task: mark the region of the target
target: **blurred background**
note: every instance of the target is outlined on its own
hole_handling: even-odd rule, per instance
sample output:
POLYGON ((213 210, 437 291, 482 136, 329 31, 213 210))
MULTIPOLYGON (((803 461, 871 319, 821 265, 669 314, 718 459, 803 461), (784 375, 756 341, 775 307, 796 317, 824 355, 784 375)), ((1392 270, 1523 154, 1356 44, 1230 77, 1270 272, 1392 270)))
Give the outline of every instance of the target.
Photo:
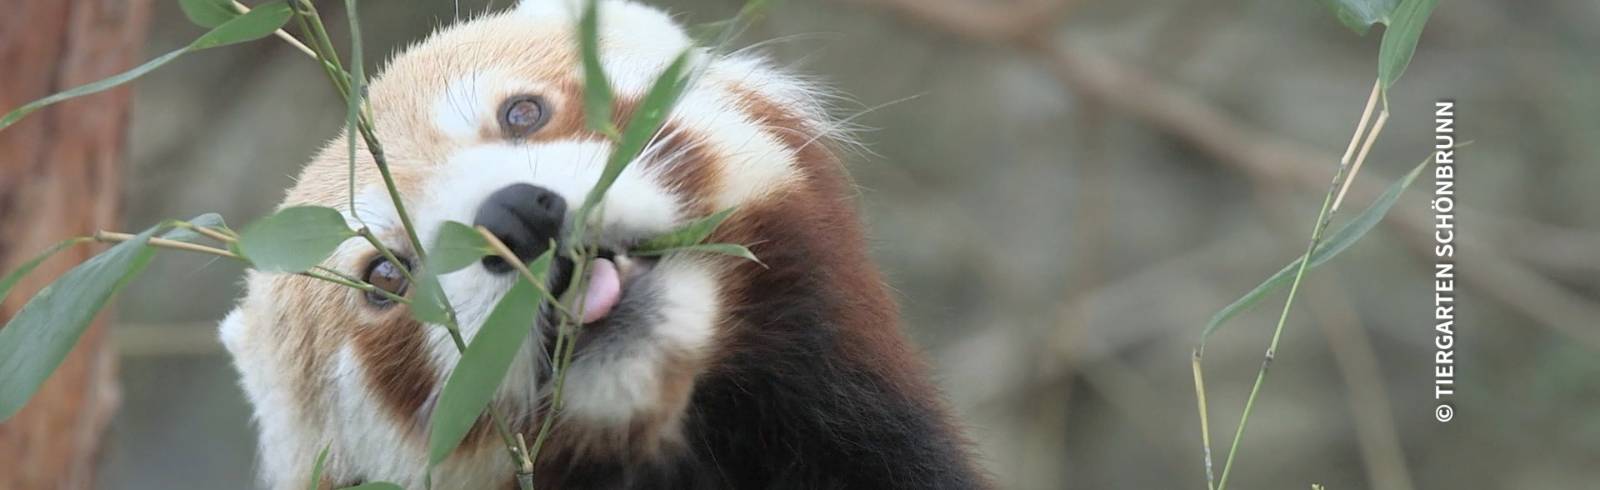
MULTIPOLYGON (((782 64, 825 81, 841 95, 835 113, 860 125, 867 150, 849 157, 876 256, 899 294, 906 328, 933 361, 941 384, 1004 489, 1205 488, 1205 474, 1190 355, 1207 318, 1301 253, 1323 193, 1372 86, 1379 35, 1355 36, 1314 0, 793 0, 780 3, 740 40, 782 64)), ((1341 216, 1346 220, 1432 149, 1432 104, 1439 99, 1456 100, 1459 136, 1476 141, 1458 155, 1460 305, 1457 418, 1448 425, 1433 421, 1431 235, 1427 176, 1368 238, 1310 277, 1300 296, 1241 448, 1231 486, 1258 488, 1593 488, 1600 475, 1600 308, 1600 90, 1600 3, 1581 0, 1451 0, 1436 10, 1408 72, 1391 93, 1392 116, 1341 216)), ((281 42, 270 40, 191 55, 136 84, 123 207, 128 229, 214 211, 240 226, 270 211, 303 162, 343 125, 342 104, 313 64, 281 42)), ((215 337, 215 325, 240 293, 240 267, 191 255, 166 254, 122 295, 113 339, 120 359, 121 407, 113 418, 96 485, 109 489, 241 488, 253 486, 255 433, 234 371, 215 337)), ((1282 304, 1280 291, 1213 337, 1204 360, 1218 470, 1282 304)), ((370 66, 438 26, 497 6, 465 1, 373 3, 362 13, 370 66)), ((200 33, 169 0, 156 3, 143 59, 179 47, 200 33)), ((738 0, 657 1, 691 24, 731 17, 738 0)), ((328 1, 329 26, 343 28, 342 8, 328 1)))

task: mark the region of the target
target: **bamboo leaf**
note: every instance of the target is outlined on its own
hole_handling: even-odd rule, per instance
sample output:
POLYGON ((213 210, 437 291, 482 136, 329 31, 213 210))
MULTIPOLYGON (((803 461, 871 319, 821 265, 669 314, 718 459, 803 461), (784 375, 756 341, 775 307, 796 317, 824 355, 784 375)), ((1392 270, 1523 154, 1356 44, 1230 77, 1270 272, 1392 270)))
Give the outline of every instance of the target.
MULTIPOLYGON (((1322 265, 1353 245, 1374 228, 1394 205, 1403 192, 1433 160, 1431 156, 1391 185, 1378 199, 1358 216, 1333 233, 1313 251, 1308 269, 1322 265)), ((1268 294, 1290 281, 1304 256, 1303 255, 1247 293, 1215 314, 1202 332, 1200 344, 1203 348, 1205 341, 1226 322, 1258 302, 1268 294)))
POLYGON ((697 244, 659 250, 640 252, 635 252, 636 255, 644 256, 661 255, 672 253, 705 253, 731 256, 746 259, 761 264, 760 260, 745 246, 736 244, 717 243, 713 244, 697 244))
POLYGON ((448 311, 444 304, 447 300, 437 276, 431 269, 424 269, 421 274, 416 275, 416 293, 410 305, 412 316, 419 321, 437 325, 446 325, 449 321, 448 311))
POLYGON ((349 229, 343 216, 334 209, 317 206, 297 206, 283 209, 246 227, 237 243, 239 253, 249 260, 259 270, 273 272, 303 272, 319 264, 333 253, 345 240, 357 235, 349 229))
POLYGON ((319 453, 315 460, 311 475, 307 486, 307 490, 320 490, 322 477, 324 471, 326 459, 331 448, 331 445, 323 448, 319 453))
POLYGON ((428 253, 429 261, 428 266, 433 274, 443 274, 461 269, 476 263, 483 257, 494 253, 490 245, 476 229, 463 223, 447 221, 442 224, 435 237, 434 244, 428 253))
MULTIPOLYGON (((513 359, 535 326, 536 316, 542 302, 539 290, 520 274, 517 283, 501 298, 472 339, 446 382, 430 420, 429 443, 430 464, 436 465, 448 457, 480 418, 493 398, 513 359)), ((534 271, 547 271, 552 255, 552 249, 547 251, 528 266, 534 271)))
POLYGON ((277 1, 262 5, 247 13, 220 24, 185 47, 165 54, 125 72, 36 100, 9 112, 0 118, 0 130, 8 127, 34 111, 59 102, 105 91, 138 78, 185 54, 201 50, 249 41, 265 37, 284 25, 290 16, 289 8, 283 1, 277 1))
POLYGON ((690 222, 674 230, 646 241, 635 247, 633 253, 640 254, 675 249, 702 243, 734 212, 736 208, 729 208, 690 222))
POLYGON ((447 303, 448 299, 442 290, 438 276, 465 268, 494 253, 492 248, 476 229, 459 222, 446 221, 441 226, 428 253, 428 263, 417 277, 417 292, 412 305, 412 316, 420 321, 440 325, 449 324, 447 303))
POLYGON ((40 386, 60 364, 98 313, 115 293, 147 266, 155 252, 145 245, 159 228, 151 228, 75 267, 31 298, 0 331, 0 422, 8 419, 23 407, 40 386))
POLYGON ((1319 0, 1327 6, 1344 25, 1361 35, 1365 35, 1372 25, 1381 23, 1387 26, 1379 49, 1379 78, 1385 91, 1400 78, 1409 64, 1423 29, 1438 0, 1319 0))
POLYGON ((189 228, 182 226, 183 222, 194 227, 223 231, 229 230, 220 214, 214 213, 207 213, 185 221, 170 221, 162 224, 173 228, 163 234, 162 238, 179 241, 191 242, 203 238, 201 234, 189 228))
POLYGON ((1399 79, 1406 69, 1413 55, 1424 27, 1438 0, 1404 0, 1394 12, 1386 30, 1379 51, 1379 76, 1385 91, 1399 79))
POLYGON ((205 213, 187 221, 192 225, 222 231, 227 231, 229 230, 223 217, 217 213, 205 213))
POLYGON ((10 112, 0 119, 0 130, 8 127, 27 115, 41 108, 69 99, 89 95, 103 91, 133 80, 190 51, 186 48, 171 52, 126 72, 94 82, 67 90, 29 103, 10 112))
POLYGON ((250 11, 217 26, 191 43, 186 49, 195 51, 256 40, 270 35, 285 25, 293 13, 284 1, 274 1, 256 7, 250 11))
POLYGON ((72 246, 90 241, 82 236, 61 241, 28 261, 23 263, 19 267, 0 279, 0 301, 3 301, 18 282, 29 273, 51 257, 63 250, 72 246))
POLYGON ((180 7, 190 21, 202 27, 212 28, 222 24, 240 15, 233 7, 230 0, 179 0, 180 7))
POLYGON ((737 26, 737 18, 729 18, 704 23, 687 27, 691 38, 699 45, 706 46, 716 46, 718 41, 722 39, 725 35, 735 30, 737 26))
POLYGON ((742 32, 747 26, 756 21, 765 10, 769 8, 771 3, 767 0, 747 0, 740 10, 734 17, 705 23, 689 27, 690 35, 698 44, 715 48, 721 48, 742 32))
POLYGON ((1373 24, 1382 23, 1387 24, 1391 14, 1399 4, 1401 0, 1318 0, 1333 12, 1338 20, 1348 28, 1360 35, 1364 36, 1373 24))
POLYGON ((625 168, 637 158, 665 122, 672 109, 688 84, 684 71, 688 61, 688 52, 679 55, 656 79, 625 128, 621 140, 613 150, 599 179, 587 196, 578 216, 581 224, 593 206, 597 205, 625 168))
POLYGON ((600 59, 598 19, 598 0, 588 0, 579 23, 579 39, 584 71, 584 114, 589 127, 599 133, 613 136, 618 132, 612 123, 614 95, 600 59))
POLYGON ((347 105, 346 122, 347 178, 347 198, 350 209, 355 209, 356 189, 357 135, 361 133, 360 114, 363 104, 366 80, 364 72, 364 52, 356 0, 346 0, 347 17, 349 21, 351 41, 351 69, 345 77, 348 81, 348 91, 344 94, 347 105))

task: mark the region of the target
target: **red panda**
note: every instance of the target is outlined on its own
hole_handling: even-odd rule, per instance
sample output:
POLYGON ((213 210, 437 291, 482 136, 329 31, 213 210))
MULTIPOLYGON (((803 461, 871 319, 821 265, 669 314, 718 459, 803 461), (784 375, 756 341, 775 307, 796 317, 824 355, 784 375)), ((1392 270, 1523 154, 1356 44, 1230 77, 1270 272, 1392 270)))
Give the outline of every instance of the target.
MULTIPOLYGON (((590 307, 565 385, 565 404, 533 470, 538 488, 988 488, 989 482, 931 383, 926 367, 899 328, 897 309, 867 251, 850 181, 829 142, 839 129, 824 113, 815 86, 747 54, 721 55, 693 47, 693 60, 702 71, 648 149, 619 177, 587 227, 604 231, 586 239, 607 251, 591 268, 590 307), (675 253, 658 259, 628 256, 628 245, 728 207, 738 209, 710 240, 748 245, 763 264, 724 257, 675 253)), ((485 226, 526 260, 571 226, 573 213, 599 175, 611 145, 583 123, 581 64, 573 35, 578 1, 526 0, 513 9, 449 26, 395 56, 370 84, 371 112, 400 193, 422 237, 431 237, 446 220, 485 226)), ((383 297, 294 275, 250 272, 245 296, 221 325, 221 338, 235 360, 259 427, 262 480, 271 488, 299 488, 326 447, 325 488, 385 480, 413 488, 515 489, 512 461, 492 430, 474 430, 456 452, 429 473, 427 423, 443 381, 459 356, 443 327, 416 322, 404 306, 383 297)), ((349 194, 345 140, 340 136, 309 161, 282 204, 338 208, 352 225, 372 229, 403 264, 390 263, 364 240, 348 240, 322 266, 402 294, 409 290, 399 270, 415 255, 372 162, 357 162, 354 197, 349 194)), ((602 61, 617 94, 616 117, 624 122, 656 75, 693 42, 660 10, 621 0, 600 4, 602 61)), ((519 354, 494 401, 512 428, 531 440, 548 405, 550 325, 541 324, 519 354)), ((507 265, 492 258, 439 278, 469 339, 516 278, 507 265)))

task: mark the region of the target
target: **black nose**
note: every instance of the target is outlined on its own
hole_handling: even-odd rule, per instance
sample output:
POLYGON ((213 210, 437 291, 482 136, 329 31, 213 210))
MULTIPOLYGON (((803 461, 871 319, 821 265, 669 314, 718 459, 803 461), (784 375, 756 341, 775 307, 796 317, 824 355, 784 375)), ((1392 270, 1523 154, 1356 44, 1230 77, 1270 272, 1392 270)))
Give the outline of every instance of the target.
MULTIPOLYGON (((480 207, 475 218, 475 225, 485 227, 514 252, 519 259, 526 262, 545 252, 552 240, 556 240, 561 232, 566 213, 567 205, 563 197, 555 192, 545 188, 523 183, 519 183, 504 188, 493 193, 480 207)), ((488 256, 483 259, 483 265, 492 272, 503 273, 511 271, 513 267, 498 256, 488 256)))

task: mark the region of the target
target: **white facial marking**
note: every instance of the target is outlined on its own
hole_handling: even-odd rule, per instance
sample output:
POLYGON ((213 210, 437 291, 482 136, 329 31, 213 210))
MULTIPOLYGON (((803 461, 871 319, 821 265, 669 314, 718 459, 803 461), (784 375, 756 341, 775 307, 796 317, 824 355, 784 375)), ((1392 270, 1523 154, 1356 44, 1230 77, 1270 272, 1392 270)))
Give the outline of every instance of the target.
POLYGON ((686 93, 673 113, 673 119, 677 126, 705 138, 700 143, 719 159, 720 184, 712 196, 701 196, 710 199, 714 208, 723 209, 752 201, 788 184, 797 174, 793 162, 792 152, 772 135, 747 116, 730 94, 710 86, 702 86, 686 93))
POLYGON ((345 199, 335 205, 336 209, 340 209, 348 227, 355 229, 366 227, 372 230, 388 230, 400 228, 397 212, 390 197, 382 186, 371 186, 362 188, 357 188, 355 197, 353 201, 354 209, 346 209, 352 201, 345 199))
POLYGON ((659 301, 661 322, 653 327, 651 332, 664 346, 691 352, 699 352, 709 347, 714 333, 713 327, 720 304, 718 282, 711 272, 711 266, 688 258, 681 258, 676 261, 662 263, 656 272, 659 276, 660 283, 667 285, 659 301))
POLYGON ((452 139, 461 140, 469 140, 476 136, 481 124, 491 120, 492 107, 485 106, 485 102, 500 91, 495 88, 493 82, 499 78, 493 74, 476 73, 455 79, 448 83, 432 106, 434 124, 443 133, 452 139))
MULTIPOLYGON (((454 221, 472 225, 479 207, 495 192, 513 184, 526 183, 554 191, 568 202, 569 214, 575 212, 599 177, 611 147, 603 142, 563 141, 532 144, 492 143, 464 148, 450 157, 433 176, 421 205, 414 207, 419 236, 430 245, 444 221, 454 221)), ((631 165, 620 174, 595 214, 594 230, 623 230, 652 233, 667 231, 677 222, 679 206, 674 197, 656 181, 660 179, 641 165, 631 165)), ((477 263, 468 267, 439 277, 441 286, 457 312, 463 335, 470 340, 515 279, 511 274, 493 274, 477 263)), ((512 377, 503 386, 519 386, 504 392, 514 400, 532 400, 536 369, 535 358, 521 354, 512 369, 512 377)), ((432 357, 442 365, 453 365, 460 356, 449 342, 433 342, 432 357)), ((542 336, 530 336, 530 353, 542 342, 542 336)), ((431 329, 437 336, 443 329, 431 329)))

